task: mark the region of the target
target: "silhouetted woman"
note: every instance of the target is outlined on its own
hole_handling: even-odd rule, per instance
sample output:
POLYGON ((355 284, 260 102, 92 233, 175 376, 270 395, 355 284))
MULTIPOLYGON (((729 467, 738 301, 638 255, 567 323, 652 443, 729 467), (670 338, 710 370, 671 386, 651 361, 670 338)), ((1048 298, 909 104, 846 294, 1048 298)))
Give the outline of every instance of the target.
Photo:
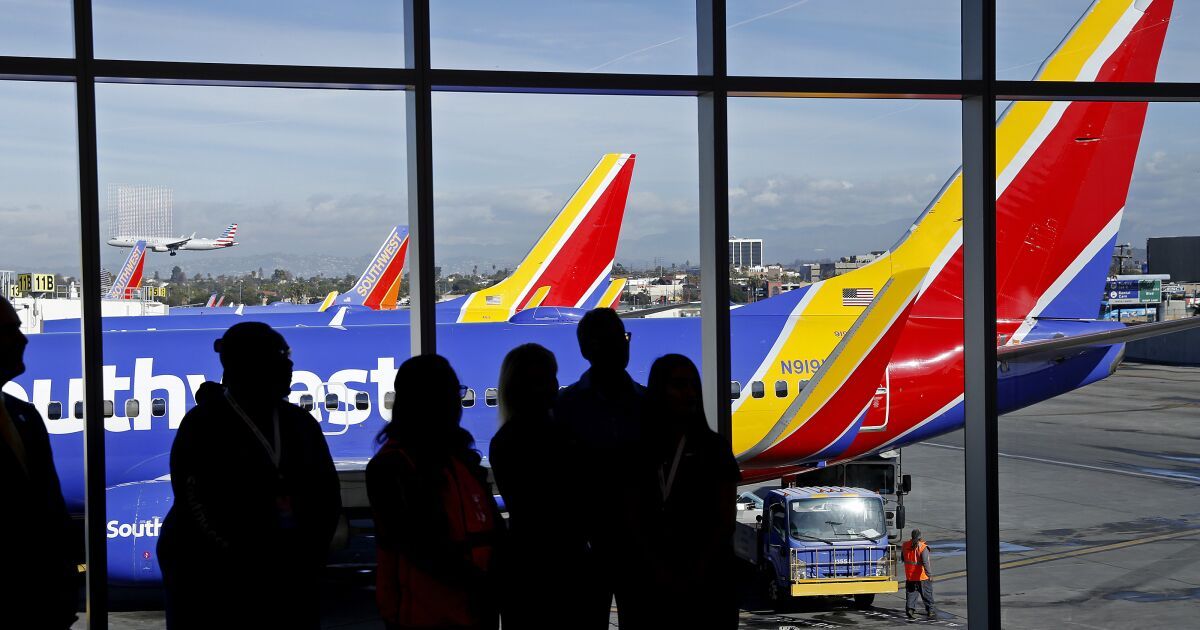
POLYGON ((647 417, 657 441, 658 478, 663 507, 660 524, 666 534, 674 532, 686 535, 687 545, 665 545, 658 559, 661 564, 659 580, 664 598, 662 609, 670 611, 672 621, 680 627, 737 628, 737 608, 732 541, 735 518, 735 495, 740 473, 729 442, 710 429, 704 415, 699 372, 689 358, 678 354, 668 354, 654 361, 649 375, 646 401, 647 417))
POLYGON ((462 413, 459 379, 445 358, 435 355, 420 355, 401 363, 395 378, 395 404, 392 420, 379 434, 382 447, 367 466, 367 488, 376 523, 378 568, 376 598, 382 617, 389 628, 495 628, 497 619, 489 584, 489 568, 500 520, 470 433, 459 426, 462 413))
POLYGON ((580 614, 577 597, 585 539, 564 508, 567 463, 565 440, 551 416, 558 390, 557 365, 554 355, 544 347, 533 343, 520 346, 509 352, 502 363, 499 381, 500 426, 490 445, 489 457, 495 480, 509 514, 509 532, 501 555, 500 572, 502 587, 501 617, 505 630, 574 627, 570 620, 580 614))

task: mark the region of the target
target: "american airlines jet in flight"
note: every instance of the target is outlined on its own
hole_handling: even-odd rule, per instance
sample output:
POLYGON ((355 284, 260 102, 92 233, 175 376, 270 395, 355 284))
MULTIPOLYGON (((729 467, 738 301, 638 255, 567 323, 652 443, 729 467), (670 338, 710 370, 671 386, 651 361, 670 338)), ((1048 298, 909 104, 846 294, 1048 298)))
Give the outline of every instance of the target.
POLYGON ((129 236, 115 237, 107 241, 107 245, 119 247, 133 247, 140 241, 144 241, 148 250, 156 252, 169 252, 170 256, 175 256, 179 250, 196 251, 214 250, 236 246, 240 243, 235 241, 238 225, 234 223, 228 226, 219 237, 214 239, 204 238, 196 238, 195 233, 190 236, 168 237, 159 237, 129 236))

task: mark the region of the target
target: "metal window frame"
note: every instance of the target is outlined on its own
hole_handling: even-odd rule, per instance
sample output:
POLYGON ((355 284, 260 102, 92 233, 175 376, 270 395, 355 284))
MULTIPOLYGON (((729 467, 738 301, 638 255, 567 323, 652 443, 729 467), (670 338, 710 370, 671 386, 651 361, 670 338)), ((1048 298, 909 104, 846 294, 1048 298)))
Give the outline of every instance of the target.
POLYGON ((698 116, 703 362, 705 405, 711 425, 727 438, 730 434, 730 359, 728 263, 728 98, 733 97, 804 98, 878 98, 960 100, 963 106, 965 334, 966 462, 966 504, 968 531, 968 609, 972 625, 999 628, 999 597, 996 447, 994 262, 995 248, 994 116, 997 100, 1095 100, 1161 102, 1200 102, 1200 83, 1090 83, 999 81, 995 75, 995 0, 961 0, 962 74, 959 79, 728 76, 726 62, 726 9, 722 0, 696 0, 697 70, 696 74, 642 74, 464 70, 431 67, 429 0, 405 0, 405 67, 331 67, 98 59, 94 57, 91 0, 73 0, 74 58, 0 56, 0 81, 15 80, 72 82, 76 84, 80 210, 80 245, 83 299, 81 349, 85 417, 84 448, 86 478, 87 610, 89 628, 107 628, 107 601, 102 374, 99 278, 100 232, 95 97, 95 83, 123 83, 406 91, 410 243, 410 280, 413 315, 410 340, 412 354, 435 352, 433 253, 433 205, 431 95, 433 91, 678 96, 697 98, 698 116))

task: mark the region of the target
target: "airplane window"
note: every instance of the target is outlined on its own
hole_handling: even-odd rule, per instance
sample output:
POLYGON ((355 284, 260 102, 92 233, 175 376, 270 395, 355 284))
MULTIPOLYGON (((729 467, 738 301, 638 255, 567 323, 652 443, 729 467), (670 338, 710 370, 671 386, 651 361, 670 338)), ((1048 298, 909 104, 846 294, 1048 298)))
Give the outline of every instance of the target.
POLYGON ((385 409, 389 410, 393 409, 394 405, 395 397, 395 392, 390 391, 385 394, 384 399, 384 405, 385 409))
POLYGON ((755 381, 751 383, 751 394, 753 398, 763 398, 765 395, 765 387, 763 381, 755 381))
POLYGON ((136 399, 128 399, 125 404, 125 417, 130 418, 136 417, 140 415, 140 402, 136 399))
POLYGON ((810 380, 802 380, 798 382, 797 388, 798 392, 803 391, 808 384, 810 380))
POLYGON ((780 398, 785 398, 788 394, 788 385, 787 381, 783 380, 778 380, 775 384, 775 395, 780 398))
POLYGON ((732 381, 730 389, 731 393, 731 399, 735 400, 741 397, 741 391, 742 387, 740 381, 732 381))
POLYGON ((314 400, 312 394, 302 394, 299 399, 299 407, 305 411, 312 411, 314 407, 314 400))
POLYGON ((162 398, 154 398, 151 402, 151 411, 152 417, 162 417, 166 415, 166 401, 162 398))
POLYGON ((47 410, 47 418, 51 420, 58 420, 62 418, 62 402, 53 401, 49 403, 47 410))
POLYGON ((339 407, 339 399, 337 394, 331 393, 325 396, 324 406, 327 411, 337 411, 339 407))
POLYGON ((498 403, 498 390, 495 388, 487 388, 485 391, 485 404, 490 407, 495 407, 498 403))
POLYGON ((110 418, 114 416, 115 406, 113 401, 107 400, 103 400, 103 412, 105 418, 110 418))
POLYGON ((83 401, 78 401, 74 403, 74 418, 79 419, 83 419, 83 401))
POLYGON ((355 409, 361 411, 366 410, 370 408, 370 396, 365 392, 358 392, 355 396, 355 409))
POLYGON ((473 389, 468 388, 462 398, 462 406, 465 408, 470 408, 474 406, 476 401, 476 395, 473 389))

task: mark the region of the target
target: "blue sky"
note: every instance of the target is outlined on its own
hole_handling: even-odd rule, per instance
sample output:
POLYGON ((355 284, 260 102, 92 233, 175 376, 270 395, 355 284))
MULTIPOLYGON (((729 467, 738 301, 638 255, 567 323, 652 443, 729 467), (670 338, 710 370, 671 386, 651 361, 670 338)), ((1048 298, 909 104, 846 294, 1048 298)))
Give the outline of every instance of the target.
MULTIPOLYGON (((406 202, 403 95, 397 92, 323 91, 144 85, 98 86, 100 182, 166 185, 175 190, 177 232, 211 235, 235 220, 242 225, 240 255, 293 254, 359 257, 370 253, 390 225, 404 221, 406 202)), ((638 156, 618 259, 632 263, 697 260, 695 100, 688 98, 438 93, 434 99, 437 260, 446 268, 516 262, 604 151, 637 152, 638 156)), ((765 238, 769 260, 837 256, 888 246, 959 164, 959 104, 950 102, 735 99, 730 106, 732 232, 765 238)), ((359 0, 334 4, 319 1, 183 2, 96 0, 97 55, 115 58, 382 66, 402 64, 400 2, 359 0)), ((445 2, 433 3, 433 63, 445 67, 586 71, 686 73, 695 71, 694 2, 445 2)), ((954 78, 958 70, 958 0, 739 0, 729 5, 729 65, 731 73, 954 78)), ((0 255, 0 268, 77 269, 71 236, 77 231, 73 90, 71 85, 0 81, 0 220, 6 232, 30 235, 0 255)), ((1200 163, 1200 105, 1151 105, 1121 238, 1139 244, 1148 236, 1193 232, 1200 163)), ((999 0, 998 72, 1002 78, 1028 78, 1089 4, 1086 0, 999 0)), ((70 55, 69 2, 0 0, 0 54, 70 55)), ((1200 57, 1200 6, 1178 0, 1159 72, 1162 80, 1197 80, 1200 57)), ((217 253, 183 253, 176 262, 196 264, 217 253)), ((114 249, 104 259, 112 266, 122 253, 114 249)))

